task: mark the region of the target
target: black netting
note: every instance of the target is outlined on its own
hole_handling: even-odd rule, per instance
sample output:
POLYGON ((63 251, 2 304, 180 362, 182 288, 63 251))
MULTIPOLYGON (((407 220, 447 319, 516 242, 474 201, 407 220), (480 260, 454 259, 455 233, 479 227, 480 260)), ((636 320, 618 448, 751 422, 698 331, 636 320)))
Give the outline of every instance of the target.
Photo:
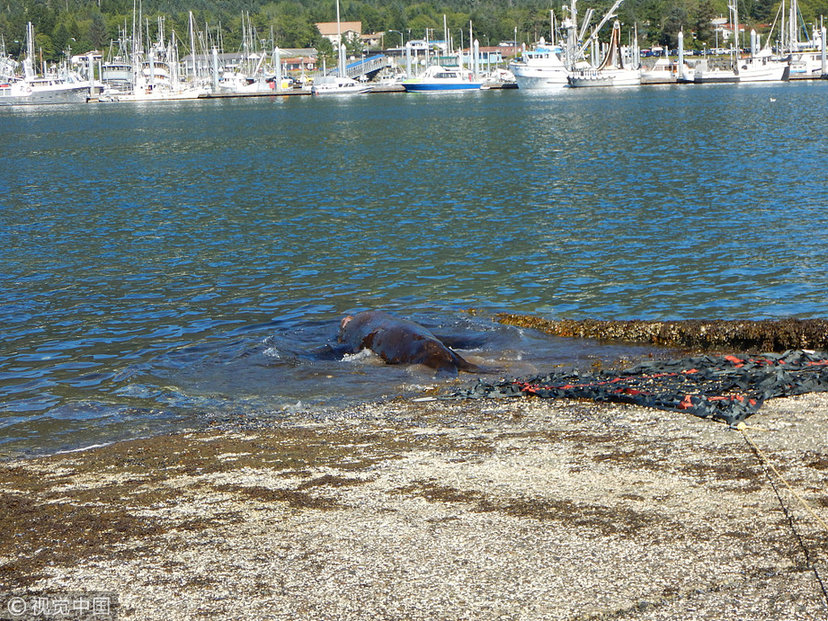
POLYGON ((521 380, 504 380, 494 383, 479 382, 471 388, 457 392, 453 396, 459 398, 486 398, 530 396, 545 398, 566 398, 628 403, 667 410, 684 411, 700 417, 718 419, 734 425, 756 412, 767 399, 813 392, 828 391, 828 354, 797 350, 781 354, 711 356, 703 355, 676 360, 647 362, 622 371, 604 371, 588 375, 575 372, 557 372, 521 380))

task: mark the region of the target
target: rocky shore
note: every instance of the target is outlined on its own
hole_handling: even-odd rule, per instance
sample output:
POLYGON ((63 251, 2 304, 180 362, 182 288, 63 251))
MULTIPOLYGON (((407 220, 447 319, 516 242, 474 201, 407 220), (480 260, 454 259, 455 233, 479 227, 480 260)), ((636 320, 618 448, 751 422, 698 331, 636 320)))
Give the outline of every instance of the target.
POLYGON ((815 394, 769 401, 743 432, 690 416, 630 406, 527 399, 468 401, 391 401, 270 426, 243 425, 119 443, 87 451, 0 464, 0 592, 21 596, 104 591, 118 595, 117 619, 682 619, 828 619, 828 602, 818 578, 828 578, 828 534, 818 519, 828 519, 828 394, 815 394), (767 472, 771 463, 814 512, 816 519, 773 474, 781 504, 767 472))
POLYGON ((621 321, 605 320, 548 320, 537 316, 502 313, 496 316, 497 320, 505 324, 531 328, 554 336, 584 338, 631 343, 643 343, 694 350, 712 350, 754 352, 780 352, 793 349, 812 349, 828 351, 828 319, 800 319, 790 318, 775 320, 708 320, 658 321, 632 320, 621 321))

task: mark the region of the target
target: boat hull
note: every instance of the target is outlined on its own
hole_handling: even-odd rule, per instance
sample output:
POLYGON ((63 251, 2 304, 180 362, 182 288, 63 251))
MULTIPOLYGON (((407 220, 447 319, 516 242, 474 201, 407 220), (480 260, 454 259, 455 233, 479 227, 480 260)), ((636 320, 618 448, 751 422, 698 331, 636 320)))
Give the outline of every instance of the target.
POLYGON ((447 83, 403 83, 406 92, 436 92, 457 91, 480 90, 482 82, 469 82, 447 83))
POLYGON ((535 64, 527 63, 512 63, 510 67, 519 88, 527 90, 558 89, 567 85, 569 73, 563 65, 559 63, 552 65, 545 66, 539 63, 535 64))
POLYGON ((69 87, 44 90, 33 89, 29 92, 12 87, 0 88, 0 106, 21 105, 41 105, 86 103, 88 99, 90 90, 88 85, 73 85, 69 87))
POLYGON ((595 87, 629 87, 640 86, 641 82, 641 76, 639 71, 635 70, 622 70, 618 71, 594 71, 578 72, 569 76, 568 81, 570 87, 584 88, 595 87))
POLYGON ((368 86, 362 86, 355 88, 346 87, 342 88, 321 88, 311 87, 311 94, 317 96, 343 96, 366 93, 372 90, 372 87, 368 86))
POLYGON ((768 64, 753 66, 749 65, 745 66, 740 69, 739 80, 740 83, 756 82, 773 82, 784 81, 786 78, 786 70, 788 67, 787 63, 768 63, 768 64))
POLYGON ((524 70, 513 70, 517 84, 519 89, 530 90, 557 89, 564 87, 568 84, 567 78, 569 74, 565 71, 547 71, 535 69, 526 69, 524 70))
POLYGON ((734 83, 739 83, 739 76, 735 72, 729 71, 721 71, 713 70, 699 73, 696 73, 693 81, 697 84, 711 84, 734 83))

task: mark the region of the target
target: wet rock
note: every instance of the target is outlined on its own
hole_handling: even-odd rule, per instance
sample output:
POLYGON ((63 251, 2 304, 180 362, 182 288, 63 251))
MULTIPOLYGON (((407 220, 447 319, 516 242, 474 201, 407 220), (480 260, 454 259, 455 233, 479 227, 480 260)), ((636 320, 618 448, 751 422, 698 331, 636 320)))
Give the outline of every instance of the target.
POLYGON ((820 319, 740 320, 709 320, 648 321, 642 320, 614 321, 608 320, 551 320, 528 315, 502 313, 495 316, 503 324, 530 328, 556 336, 592 339, 632 343, 644 343, 695 350, 729 350, 764 352, 781 352, 791 349, 828 349, 828 320, 820 319))

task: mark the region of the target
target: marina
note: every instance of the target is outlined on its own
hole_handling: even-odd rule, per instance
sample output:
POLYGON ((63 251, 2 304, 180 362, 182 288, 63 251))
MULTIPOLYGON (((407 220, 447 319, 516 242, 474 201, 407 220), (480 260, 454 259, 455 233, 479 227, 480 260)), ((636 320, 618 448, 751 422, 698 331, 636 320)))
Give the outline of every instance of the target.
MULTIPOLYGON (((728 50, 717 49, 718 54, 698 56, 684 47, 684 31, 678 32, 675 56, 662 55, 644 63, 636 32, 630 34, 629 45, 623 45, 621 27, 616 15, 623 0, 617 0, 593 25, 594 11, 589 8, 580 20, 576 0, 570 0, 563 23, 556 23, 554 11, 550 11, 550 43, 541 38, 532 48, 514 46, 508 63, 499 50, 493 66, 491 47, 484 52, 475 36, 471 21, 468 26, 468 47, 456 46, 444 24, 444 42, 409 42, 394 55, 389 49, 348 61, 336 2, 336 69, 306 72, 287 69, 286 54, 271 39, 269 50, 255 34, 249 18, 242 17, 243 41, 239 54, 224 54, 189 14, 189 54, 182 58, 178 37, 166 34, 164 21, 160 16, 153 36, 147 20, 145 35, 140 5, 136 6, 131 35, 124 26, 118 41, 112 41, 106 60, 97 51, 73 58, 73 64, 38 76, 35 71, 34 32, 31 22, 27 25, 25 53, 19 63, 0 48, 0 105, 13 106, 67 103, 146 102, 211 98, 305 95, 356 95, 368 93, 469 91, 510 89, 555 91, 564 88, 623 88, 670 84, 770 83, 828 78, 825 26, 814 26, 808 41, 800 41, 798 0, 791 0, 788 15, 783 1, 762 45, 762 36, 751 30, 749 48, 743 48, 739 35, 728 50), (603 31, 610 23, 608 40, 602 41, 603 31)), ((738 0, 729 0, 729 23, 739 25, 738 0)))

